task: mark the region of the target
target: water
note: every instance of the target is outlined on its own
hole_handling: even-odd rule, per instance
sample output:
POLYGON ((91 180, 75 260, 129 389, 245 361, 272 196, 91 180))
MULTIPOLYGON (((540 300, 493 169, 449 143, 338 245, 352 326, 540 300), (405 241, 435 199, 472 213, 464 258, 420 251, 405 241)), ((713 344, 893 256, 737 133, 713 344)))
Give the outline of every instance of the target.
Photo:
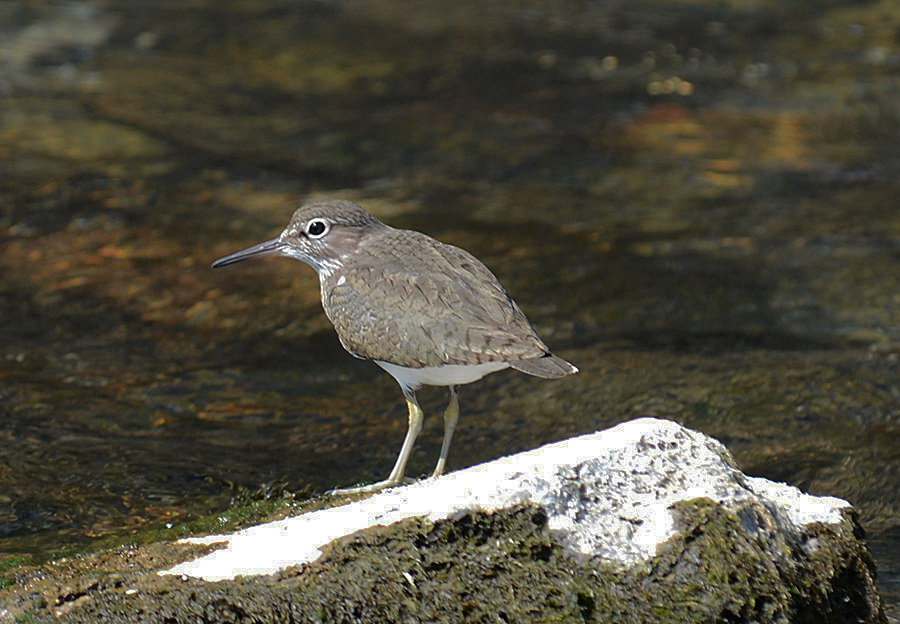
MULTIPOLYGON (((894 618, 900 602, 898 359, 900 328, 899 98, 897 20, 888 3, 628 2, 542 4, 424 3, 248 2, 3 4, 0 14, 0 272, 0 553, 50 553, 103 536, 188 520, 226 508, 236 494, 266 486, 318 490, 386 476, 407 427, 400 392, 389 375, 344 353, 320 309, 313 270, 287 259, 263 261, 212 271, 211 260, 277 234, 301 198, 335 196, 358 200, 391 225, 418 229, 474 252, 495 271, 551 347, 583 370, 577 377, 547 383, 505 371, 463 389, 461 420, 449 461, 457 468, 645 415, 671 418, 723 440, 745 471, 847 499, 859 510, 894 618)), ((410 474, 429 471, 438 454, 443 390, 422 391, 427 425, 411 459, 410 474)))

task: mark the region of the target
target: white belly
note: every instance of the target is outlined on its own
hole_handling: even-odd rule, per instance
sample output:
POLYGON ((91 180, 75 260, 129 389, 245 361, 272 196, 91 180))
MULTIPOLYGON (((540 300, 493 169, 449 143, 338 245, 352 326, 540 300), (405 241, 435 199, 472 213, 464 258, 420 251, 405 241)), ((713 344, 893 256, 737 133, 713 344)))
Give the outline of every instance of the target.
POLYGON ((377 364, 393 376, 404 389, 414 391, 423 385, 447 386, 467 384, 478 380, 486 375, 510 367, 506 362, 491 362, 473 365, 446 365, 437 367, 409 368, 386 362, 375 360, 377 364))

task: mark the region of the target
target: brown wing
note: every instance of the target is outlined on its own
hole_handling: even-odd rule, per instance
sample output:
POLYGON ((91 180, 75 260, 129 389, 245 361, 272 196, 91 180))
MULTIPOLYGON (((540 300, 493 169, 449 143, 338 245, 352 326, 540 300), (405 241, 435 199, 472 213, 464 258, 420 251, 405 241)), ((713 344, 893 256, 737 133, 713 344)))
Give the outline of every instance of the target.
POLYGON ((378 239, 361 249, 352 259, 354 270, 343 272, 344 282, 338 274, 323 283, 325 308, 345 348, 359 357, 391 362, 402 366, 417 367, 521 360, 544 356, 548 351, 526 318, 489 270, 471 254, 416 232, 388 229, 378 239))

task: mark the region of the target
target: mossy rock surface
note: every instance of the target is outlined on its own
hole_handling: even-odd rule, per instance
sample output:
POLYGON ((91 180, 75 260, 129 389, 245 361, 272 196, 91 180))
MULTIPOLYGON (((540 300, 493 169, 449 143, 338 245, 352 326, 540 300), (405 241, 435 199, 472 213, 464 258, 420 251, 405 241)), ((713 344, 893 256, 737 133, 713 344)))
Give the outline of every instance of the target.
POLYGON ((471 512, 435 524, 416 518, 364 531, 334 542, 319 561, 270 575, 215 582, 158 576, 155 572, 185 554, 169 544, 96 554, 79 560, 80 576, 54 582, 48 567, 40 584, 8 588, 5 593, 19 606, 10 621, 103 623, 120 622, 594 622, 815 622, 819 623, 886 622, 876 587, 874 565, 865 548, 854 515, 848 511, 840 524, 808 524, 799 539, 775 531, 759 533, 757 522, 765 516, 752 506, 734 512, 704 498, 675 504, 674 511, 681 531, 661 546, 656 557, 628 569, 576 556, 555 542, 543 510, 530 504, 493 512, 471 512))

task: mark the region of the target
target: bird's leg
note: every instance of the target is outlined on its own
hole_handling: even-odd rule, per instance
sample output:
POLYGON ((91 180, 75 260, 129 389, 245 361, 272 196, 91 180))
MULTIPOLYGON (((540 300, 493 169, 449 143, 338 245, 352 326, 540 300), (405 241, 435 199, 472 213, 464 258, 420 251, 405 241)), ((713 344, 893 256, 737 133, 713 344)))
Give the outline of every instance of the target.
POLYGON ((444 435, 441 449, 438 461, 432 476, 438 476, 444 473, 450 445, 457 424, 459 413, 458 394, 456 386, 451 385, 449 388, 451 397, 447 408, 444 413, 444 435))
POLYGON ((408 419, 408 430, 396 462, 388 478, 385 482, 387 486, 400 484, 403 479, 406 466, 414 444, 417 437, 422 428, 424 416, 413 391, 408 392, 404 392, 409 412, 408 419))
POLYGON ((424 416, 413 391, 404 391, 408 409, 408 430, 394 467, 386 480, 360 487, 330 490, 329 493, 338 495, 356 493, 374 492, 398 485, 404 482, 405 469, 415 441, 422 427, 424 416))

